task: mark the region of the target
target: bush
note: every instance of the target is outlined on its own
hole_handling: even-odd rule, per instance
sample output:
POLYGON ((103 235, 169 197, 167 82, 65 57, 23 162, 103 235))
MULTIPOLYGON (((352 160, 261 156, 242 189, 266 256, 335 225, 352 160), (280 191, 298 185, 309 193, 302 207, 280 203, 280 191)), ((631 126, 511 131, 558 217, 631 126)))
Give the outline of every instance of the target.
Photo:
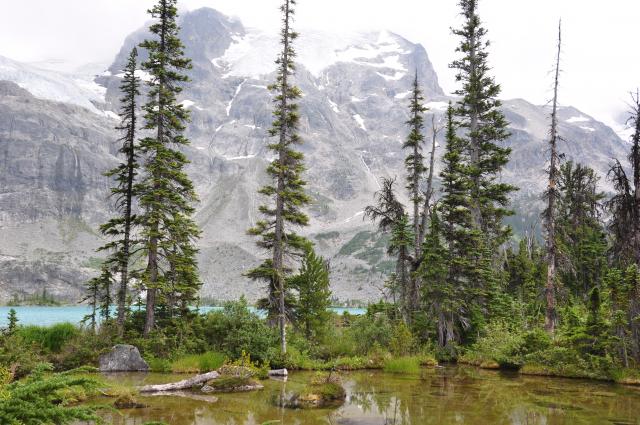
POLYGON ((226 303, 222 311, 209 312, 204 319, 204 333, 207 345, 214 350, 223 352, 231 358, 238 358, 242 356, 243 352, 250 353, 254 359, 263 362, 268 361, 267 355, 270 347, 276 347, 278 339, 274 329, 267 326, 265 322, 249 310, 247 302, 243 297, 239 301, 226 303))
POLYGON ((415 341, 413 336, 407 325, 402 321, 394 327, 393 334, 390 341, 390 350, 393 355, 398 356, 407 356, 413 352, 415 345, 415 341))
POLYGON ((419 357, 401 357, 389 359, 385 362, 384 369, 385 372, 399 374, 415 374, 420 372, 420 368, 421 360, 419 357))
POLYGON ((376 345, 386 347, 390 345, 391 336, 393 333, 393 328, 388 317, 380 312, 372 316, 365 315, 357 318, 347 330, 344 335, 352 341, 355 347, 355 354, 360 355, 367 355, 372 347, 376 345))

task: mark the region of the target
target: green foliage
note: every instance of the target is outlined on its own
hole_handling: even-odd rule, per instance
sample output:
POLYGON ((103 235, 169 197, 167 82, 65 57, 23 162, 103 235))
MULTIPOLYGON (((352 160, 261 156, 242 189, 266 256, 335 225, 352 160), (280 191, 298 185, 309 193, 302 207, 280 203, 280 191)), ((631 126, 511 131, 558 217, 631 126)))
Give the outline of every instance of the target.
POLYGON ((51 365, 41 364, 26 378, 12 383, 8 382, 6 373, 1 374, 4 378, 4 382, 0 383, 0 391, 3 395, 0 399, 0 423, 11 425, 44 425, 51 424, 62 425, 72 423, 77 420, 86 421, 99 421, 95 408, 88 406, 67 406, 65 402, 77 401, 77 394, 90 394, 94 393, 98 385, 97 381, 86 377, 69 374, 59 374, 47 375, 46 372, 52 369, 51 365), (73 397, 69 398, 73 391, 73 397))
POLYGON ((296 291, 298 295, 295 306, 293 310, 294 324, 301 329, 308 340, 318 340, 326 331, 331 315, 328 309, 331 304, 331 294, 329 276, 329 266, 325 259, 317 255, 310 246, 302 261, 302 265, 297 275, 287 279, 287 286, 296 291))
POLYGON ((191 61, 184 56, 184 47, 179 37, 176 0, 160 0, 149 12, 155 20, 149 29, 151 37, 140 44, 148 54, 148 59, 142 63, 142 69, 149 73, 147 102, 143 108, 145 115, 145 137, 140 140, 138 151, 144 160, 141 175, 134 188, 142 212, 138 219, 141 224, 140 237, 147 260, 147 267, 141 277, 142 283, 147 291, 147 319, 145 325, 145 337, 155 328, 155 310, 161 307, 174 317, 188 314, 188 304, 195 300, 201 284, 197 272, 195 240, 199 237, 200 231, 192 218, 197 197, 193 183, 184 170, 189 162, 182 149, 190 143, 184 135, 185 124, 189 119, 189 112, 176 100, 188 78, 184 73, 192 68, 191 61))
POLYGON ((240 358, 243 352, 250 353, 256 359, 262 362, 268 360, 267 355, 270 347, 276 346, 277 337, 272 329, 254 313, 249 310, 246 299, 242 298, 238 301, 226 303, 222 311, 211 311, 204 318, 204 336, 206 343, 211 349, 223 352, 230 358, 240 358))
POLYGON ((291 29, 295 10, 295 0, 284 0, 282 7, 281 50, 276 61, 276 81, 268 88, 273 92, 274 118, 269 134, 278 139, 267 146, 276 157, 265 170, 272 181, 258 191, 267 198, 268 202, 260 206, 259 210, 263 217, 247 232, 259 238, 257 242, 258 247, 268 250, 271 254, 262 264, 249 272, 248 276, 255 280, 266 282, 268 286, 267 305, 272 316, 277 310, 280 333, 281 351, 286 353, 286 300, 288 293, 286 286, 286 280, 291 271, 291 266, 284 263, 291 257, 305 252, 309 242, 293 230, 297 227, 306 226, 310 219, 301 209, 309 204, 311 199, 305 192, 306 183, 302 175, 305 169, 304 162, 304 155, 295 148, 303 142, 298 133, 300 118, 297 101, 302 95, 301 90, 292 83, 292 78, 295 73, 295 52, 293 44, 299 35, 291 29))
POLYGON ((7 319, 8 324, 7 329, 7 334, 12 336, 15 332, 17 328, 18 324, 18 318, 15 309, 11 308, 9 311, 7 319))
POLYGON ((390 350, 393 355, 398 357, 407 356, 413 352, 416 344, 413 336, 408 326, 402 321, 394 327, 392 336, 390 340, 390 350))

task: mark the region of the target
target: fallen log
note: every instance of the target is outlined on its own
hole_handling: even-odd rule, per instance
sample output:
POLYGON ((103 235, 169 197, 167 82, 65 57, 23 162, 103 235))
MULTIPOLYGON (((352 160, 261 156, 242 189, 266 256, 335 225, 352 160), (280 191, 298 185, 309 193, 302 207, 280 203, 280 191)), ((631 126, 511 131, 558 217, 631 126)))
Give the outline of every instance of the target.
POLYGON ((148 392, 144 394, 144 397, 156 396, 179 397, 210 403, 216 403, 218 400, 218 398, 214 396, 197 394, 192 392, 184 391, 163 391, 159 392, 148 392))
POLYGON ((192 378, 179 381, 173 383, 153 385, 146 385, 138 388, 140 393, 152 393, 173 391, 189 389, 195 386, 201 385, 220 376, 218 372, 214 371, 199 375, 192 378))
POLYGON ((284 377, 288 376, 288 371, 285 367, 285 369, 280 369, 272 370, 268 371, 268 376, 271 377, 284 377))

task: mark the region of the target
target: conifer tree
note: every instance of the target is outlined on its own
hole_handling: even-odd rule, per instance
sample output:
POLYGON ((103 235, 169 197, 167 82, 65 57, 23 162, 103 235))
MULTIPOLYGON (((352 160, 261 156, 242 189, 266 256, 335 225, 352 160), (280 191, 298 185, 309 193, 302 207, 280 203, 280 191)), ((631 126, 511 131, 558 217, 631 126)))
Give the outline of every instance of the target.
POLYGON ((606 257, 607 245, 606 236, 601 216, 602 203, 606 195, 598 190, 599 177, 594 170, 588 167, 568 161, 560 167, 558 175, 557 242, 561 254, 559 276, 563 286, 567 288, 575 298, 587 302, 591 296, 592 291, 601 285, 604 270, 607 265, 606 257))
POLYGON ((18 324, 18 319, 17 314, 15 309, 11 308, 8 315, 7 319, 8 323, 7 332, 10 335, 14 334, 17 328, 18 324))
MULTIPOLYGON (((441 346, 452 348, 451 344, 459 342, 463 331, 469 324, 469 310, 467 302, 476 298, 470 279, 472 263, 470 253, 477 249, 477 231, 474 227, 470 201, 468 194, 473 183, 469 177, 468 166, 464 163, 466 142, 457 135, 457 124, 454 118, 454 109, 450 102, 447 112, 446 135, 446 148, 443 158, 444 167, 440 174, 442 196, 438 205, 440 230, 446 249, 446 277, 441 284, 442 288, 430 288, 440 295, 430 302, 438 303, 435 307, 437 312, 436 316, 438 339, 441 346)), ((426 259, 424 267, 438 267, 437 263, 430 265, 426 259)), ((424 297, 429 301, 431 295, 424 297)), ((438 257, 443 255, 441 249, 438 257)), ((437 270, 438 275, 443 272, 437 270)))
POLYGON ((395 276, 401 292, 400 296, 402 303, 402 311, 405 323, 410 323, 412 316, 415 311, 419 297, 418 290, 416 283, 417 279, 411 272, 412 257, 410 253, 412 249, 414 241, 413 229, 411 225, 407 214, 403 214, 399 219, 395 221, 391 229, 391 238, 389 243, 388 252, 389 255, 396 255, 397 259, 395 276))
POLYGON ((424 258, 417 273, 424 283, 422 290, 422 298, 427 314, 435 320, 436 327, 435 331, 439 347, 449 346, 456 341, 455 320, 453 316, 459 294, 449 280, 449 253, 445 243, 442 239, 443 231, 438 212, 434 210, 431 215, 429 230, 426 234, 423 249, 424 258))
POLYGON ((84 287, 84 297, 80 301, 80 303, 87 303, 90 309, 89 313, 83 317, 82 322, 83 324, 88 322, 91 331, 95 333, 98 316, 98 310, 100 301, 101 283, 99 278, 96 277, 89 280, 84 287))
POLYGON ((133 48, 129 56, 120 88, 122 96, 120 100, 122 107, 120 114, 121 124, 116 128, 124 134, 121 139, 122 145, 119 151, 124 157, 126 161, 104 174, 114 179, 117 185, 110 190, 116 201, 116 209, 120 215, 111 219, 100 227, 101 233, 112 240, 100 249, 111 252, 107 262, 107 267, 114 267, 119 275, 119 282, 117 294, 117 326, 119 335, 123 334, 126 315, 126 300, 130 275, 130 269, 131 255, 134 244, 132 233, 137 217, 133 212, 134 202, 134 184, 139 166, 136 142, 137 126, 136 110, 137 106, 137 98, 140 94, 140 80, 135 75, 138 54, 137 49, 133 48))
POLYGON ((331 314, 328 309, 331 305, 331 295, 329 275, 330 270, 328 262, 323 258, 315 253, 312 246, 308 246, 298 274, 289 278, 287 285, 298 293, 294 311, 295 320, 308 340, 316 340, 321 337, 330 320, 331 314))
POLYGON ((546 310, 545 319, 545 327, 548 332, 554 334, 557 322, 556 301, 556 267, 557 255, 556 232, 556 206, 558 195, 557 181, 558 179, 558 163, 559 159, 557 147, 558 137, 557 107, 558 105, 558 93, 560 66, 561 42, 561 22, 558 29, 558 39, 557 56, 555 66, 554 93, 553 97, 549 143, 550 161, 548 173, 548 187, 545 193, 547 204, 544 214, 546 233, 547 263, 547 279, 545 287, 546 310))
POLYGON ((274 93, 274 121, 269 135, 278 139, 268 146, 276 157, 267 168, 267 172, 272 179, 272 183, 262 188, 259 193, 269 198, 272 203, 260 206, 260 212, 266 217, 249 230, 250 234, 261 237, 257 246, 271 251, 271 257, 249 273, 252 278, 267 280, 269 287, 269 300, 272 305, 277 305, 281 350, 285 354, 287 345, 286 340, 286 278, 290 270, 286 263, 287 258, 302 256, 308 242, 292 230, 293 227, 308 225, 308 218, 300 209, 310 202, 304 190, 306 183, 301 176, 304 170, 304 155, 294 149, 302 142, 298 134, 299 116, 296 100, 301 97, 301 91, 291 81, 295 72, 295 59, 296 55, 293 44, 299 35, 291 28, 296 0, 284 0, 280 9, 282 13, 282 25, 280 40, 282 49, 276 61, 277 69, 276 83, 269 87, 274 93))
POLYGON ((471 214, 475 228, 482 231, 486 236, 488 248, 495 251, 510 236, 510 229, 503 225, 503 218, 514 213, 508 208, 510 193, 517 188, 499 181, 499 174, 508 161, 511 149, 499 145, 509 137, 506 120, 500 109, 501 103, 498 99, 501 90, 499 86, 489 74, 490 69, 487 60, 487 48, 490 43, 484 40, 487 32, 483 26, 477 12, 477 0, 459 0, 464 22, 462 29, 454 29, 452 33, 463 38, 457 50, 463 57, 453 62, 450 67, 457 70, 456 80, 463 86, 454 93, 461 97, 456 109, 456 114, 460 127, 465 130, 461 137, 465 145, 465 152, 469 165, 467 172, 470 177, 471 214))
POLYGON ((414 237, 414 247, 416 259, 420 257, 420 210, 424 200, 424 196, 421 190, 421 184, 425 171, 424 158, 422 153, 424 141, 423 129, 424 125, 424 119, 423 115, 427 109, 423 106, 424 98, 420 89, 417 73, 416 73, 413 84, 410 106, 410 118, 407 122, 410 128, 409 136, 403 145, 403 149, 410 150, 405 159, 405 165, 407 173, 407 188, 413 208, 412 224, 414 237))
MULTIPOLYGON (((405 160, 405 165, 407 173, 407 188, 413 208, 412 225, 412 232, 414 239, 411 244, 414 250, 408 277, 401 279, 409 282, 407 298, 407 318, 410 323, 413 313, 418 309, 419 293, 419 283, 417 275, 413 272, 418 268, 421 256, 422 236, 423 232, 421 228, 424 211, 420 211, 425 199, 425 195, 421 189, 421 186, 426 169, 424 163, 423 149, 424 139, 423 131, 424 125, 424 119, 423 115, 427 109, 423 106, 424 99, 419 84, 417 71, 413 83, 410 105, 410 118, 406 123, 411 128, 407 139, 403 145, 403 149, 409 150, 405 160)), ((402 274, 407 274, 403 266, 402 274)), ((399 253, 403 253, 402 249, 399 253)))
POLYGON ((629 121, 634 130, 631 140, 631 151, 628 157, 632 174, 630 178, 620 161, 616 159, 608 174, 609 179, 614 183, 615 195, 605 204, 612 216, 609 226, 613 239, 612 253, 617 263, 624 267, 634 263, 640 265, 640 91, 632 96, 633 104, 629 121))
POLYGON ((170 296, 174 299, 192 298, 201 284, 197 277, 196 250, 194 242, 201 234, 191 217, 194 212, 193 204, 197 199, 193 184, 184 171, 189 159, 178 149, 189 144, 183 133, 190 114, 177 101, 177 97, 188 77, 183 73, 191 69, 191 61, 184 56, 184 47, 179 37, 176 0, 160 0, 149 12, 156 21, 149 28, 154 38, 146 40, 139 46, 147 50, 149 57, 141 67, 150 74, 148 101, 144 106, 146 131, 156 133, 141 139, 138 152, 144 157, 144 175, 134 189, 139 197, 141 230, 147 261, 146 269, 142 276, 142 282, 147 292, 144 334, 148 336, 155 326, 155 309, 170 296), (181 287, 169 285, 172 279, 180 283, 181 287))
MULTIPOLYGON (((391 234, 399 230, 406 233, 411 231, 407 229, 408 223, 404 206, 397 198, 394 187, 395 179, 387 178, 383 178, 382 181, 381 189, 374 194, 375 204, 365 207, 365 216, 371 220, 378 223, 379 232, 391 234), (405 220, 401 230, 399 227, 402 220, 405 220)), ((396 258, 396 272, 393 276, 391 282, 391 290, 394 300, 400 297, 400 308, 405 319, 406 319, 408 307, 406 296, 408 292, 408 273, 406 273, 408 256, 408 246, 404 246, 402 250, 400 251, 390 244, 388 254, 398 254, 396 258)), ((407 241, 404 237, 400 237, 397 241, 402 241, 403 246, 407 242, 411 245, 413 241, 407 241)))

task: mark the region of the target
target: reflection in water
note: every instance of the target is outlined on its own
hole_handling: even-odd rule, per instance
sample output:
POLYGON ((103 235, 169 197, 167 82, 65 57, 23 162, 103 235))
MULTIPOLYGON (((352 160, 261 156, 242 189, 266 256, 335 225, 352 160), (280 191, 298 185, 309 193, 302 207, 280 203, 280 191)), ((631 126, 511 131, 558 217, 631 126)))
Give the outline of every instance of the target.
MULTIPOLYGON (((276 400, 289 397, 311 379, 313 373, 293 373, 287 382, 269 380, 265 382, 265 389, 259 392, 235 394, 220 394, 218 403, 210 404, 193 400, 170 397, 140 397, 141 402, 148 404, 147 408, 104 413, 107 423, 122 425, 140 425, 147 421, 163 421, 172 425, 259 425, 267 423, 286 425, 414 425, 432 424, 517 425, 598 424, 640 425, 640 389, 596 382, 519 376, 515 374, 486 371, 465 367, 447 367, 434 369, 424 369, 420 375, 392 375, 377 371, 354 372, 342 375, 348 395, 344 406, 338 409, 294 410, 277 407, 276 400)), ((127 374, 109 378, 136 384, 175 381, 177 376, 151 374, 127 374)))

